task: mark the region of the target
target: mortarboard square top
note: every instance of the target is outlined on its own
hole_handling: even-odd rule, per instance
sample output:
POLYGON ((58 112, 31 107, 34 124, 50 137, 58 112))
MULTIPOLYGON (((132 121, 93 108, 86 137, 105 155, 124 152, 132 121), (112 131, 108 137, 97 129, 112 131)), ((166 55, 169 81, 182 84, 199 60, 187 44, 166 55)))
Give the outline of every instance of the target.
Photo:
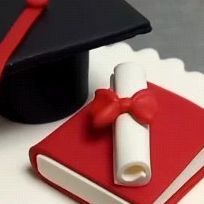
MULTIPOLYGON (((47 9, 40 18, 38 22, 33 26, 7 63, 0 84, 0 110, 1 114, 13 120, 29 123, 39 123, 53 121, 67 116, 75 111, 83 104, 87 97, 88 89, 88 50, 105 45, 113 43, 141 34, 149 32, 151 28, 149 21, 123 0, 51 0, 47 9)), ((1 0, 0 5, 0 38, 2 40, 19 15, 26 4, 24 0, 1 0)))

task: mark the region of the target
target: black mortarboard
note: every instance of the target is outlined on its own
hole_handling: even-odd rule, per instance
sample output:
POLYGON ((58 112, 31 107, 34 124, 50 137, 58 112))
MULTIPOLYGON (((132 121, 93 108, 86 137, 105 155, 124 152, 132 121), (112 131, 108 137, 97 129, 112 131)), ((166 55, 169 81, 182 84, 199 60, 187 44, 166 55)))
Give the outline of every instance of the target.
MULTIPOLYGON (((150 22, 123 0, 51 0, 47 9, 39 19, 33 26, 12 56, 8 60, 3 72, 0 83, 0 113, 5 116, 13 120, 28 123, 42 123, 57 120, 67 116, 77 110, 86 100, 88 92, 88 50, 101 46, 117 42, 134 36, 138 34, 142 34, 151 31, 150 22)), ((26 5, 25 0, 0 0, 0 39, 3 39, 26 5)), ((26 0, 29 2, 39 2, 43 0, 26 0)), ((2 49, 0 54, 2 56, 2 49)))

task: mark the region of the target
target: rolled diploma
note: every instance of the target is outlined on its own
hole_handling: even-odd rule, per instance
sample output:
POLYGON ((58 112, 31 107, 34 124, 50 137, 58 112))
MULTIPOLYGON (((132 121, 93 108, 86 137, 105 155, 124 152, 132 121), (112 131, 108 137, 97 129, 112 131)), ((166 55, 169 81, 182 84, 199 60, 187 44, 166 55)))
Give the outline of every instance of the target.
MULTIPOLYGON (((139 186, 147 184, 151 178, 150 151, 149 125, 142 125, 135 121, 130 115, 125 113, 119 116, 116 121, 114 127, 114 162, 115 160, 114 179, 116 184, 131 186, 139 186)), ((125 63, 119 65, 115 68, 113 80, 113 87, 120 98, 128 97, 132 97, 135 93, 143 89, 147 89, 147 83, 144 69, 134 63, 125 63)))

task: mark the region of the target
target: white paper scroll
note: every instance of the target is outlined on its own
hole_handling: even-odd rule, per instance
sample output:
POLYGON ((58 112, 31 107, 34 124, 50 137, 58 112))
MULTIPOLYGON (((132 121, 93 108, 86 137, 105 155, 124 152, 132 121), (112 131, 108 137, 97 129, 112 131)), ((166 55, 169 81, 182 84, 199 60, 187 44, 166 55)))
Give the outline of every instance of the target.
MULTIPOLYGON (((150 181, 151 177, 150 154, 149 127, 148 125, 142 125, 137 122, 128 114, 123 114, 118 117, 115 123, 114 130, 114 157, 115 163, 114 176, 116 184, 131 186, 139 186, 147 184, 150 181)), ((133 63, 127 63, 121 64, 116 67, 114 72, 113 83, 113 87, 120 98, 128 97, 132 97, 135 93, 143 89, 147 89, 147 83, 144 69, 132 62, 133 63)))

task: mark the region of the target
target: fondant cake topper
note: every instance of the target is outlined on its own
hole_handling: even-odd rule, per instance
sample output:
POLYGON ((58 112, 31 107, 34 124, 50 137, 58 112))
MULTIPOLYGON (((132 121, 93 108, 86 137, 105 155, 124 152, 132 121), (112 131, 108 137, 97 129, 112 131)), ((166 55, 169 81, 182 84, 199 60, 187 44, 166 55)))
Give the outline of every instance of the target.
POLYGON ((119 65, 115 68, 113 77, 111 77, 111 84, 113 84, 114 91, 110 89, 98 89, 90 109, 93 124, 95 128, 100 128, 108 125, 114 123, 114 152, 115 167, 114 172, 115 180, 115 184, 137 186, 147 184, 150 180, 151 176, 150 157, 149 132, 149 125, 152 121, 158 109, 156 100, 153 93, 148 90, 146 77, 144 69, 143 69, 134 62, 124 63, 119 65))
MULTIPOLYGON (((135 61, 138 66, 144 68, 148 82, 148 89, 152 91, 156 97, 159 108, 151 125, 151 161, 152 177, 148 185, 140 187, 131 187, 115 185, 113 181, 113 153, 113 132, 111 127, 100 129, 96 132, 90 119, 91 103, 86 106, 44 140, 30 149, 30 157, 32 165, 36 172, 45 181, 67 195, 69 195, 81 203, 110 203, 143 203, 145 204, 154 203, 161 194, 196 156, 203 148, 203 136, 204 128, 203 124, 204 118, 203 112, 204 102, 202 95, 204 88, 204 75, 200 73, 190 72, 187 73, 184 69, 184 63, 178 59, 161 59, 156 51, 152 49, 146 49, 141 51, 135 52, 126 44, 121 44, 104 47, 91 52, 91 59, 90 63, 92 71, 91 90, 92 92, 101 87, 109 88, 109 77, 113 72, 113 67, 122 62, 131 61, 135 61), (98 69, 94 70, 97 65, 98 69), (188 119, 190 114, 191 120, 188 119)), ((158 203, 177 203, 183 195, 183 190, 179 191, 174 202, 168 202, 169 197, 179 189, 192 175, 192 167, 185 175, 185 181, 183 176, 176 182, 176 186, 170 187, 171 191, 167 190, 170 193, 165 193, 158 203)), ((200 180, 203 176, 203 159, 200 160, 194 159, 198 166, 193 168, 193 174, 196 173, 195 178, 200 180)), ((132 97, 133 91, 128 96, 117 94, 120 97, 132 97)), ((140 136, 135 134, 134 138, 139 141, 140 136)), ((187 182, 187 187, 192 188, 191 182, 187 182)), ((137 147, 139 152, 140 147, 139 144, 137 147)))
POLYGON ((36 25, 32 29, 28 34, 27 31, 48 4, 48 0, 27 0, 28 6, 13 26, 14 19, 21 13, 22 9, 25 5, 25 0, 0 0, 0 38, 5 38, 1 45, 1 67, 4 67, 3 77, 0 81, 0 114, 14 121, 29 123, 43 123, 57 120, 65 117, 79 109, 87 99, 88 89, 89 50, 105 45, 113 43, 141 34, 149 32, 151 28, 149 21, 123 0, 88 0, 84 1, 78 0, 50 0, 49 7, 36 25), (10 30, 6 37, 4 35, 10 30), (108 12, 108 16, 103 14, 108 12), (25 39, 24 37, 25 33, 27 34, 25 39), (20 46, 16 49, 20 42, 20 46))

